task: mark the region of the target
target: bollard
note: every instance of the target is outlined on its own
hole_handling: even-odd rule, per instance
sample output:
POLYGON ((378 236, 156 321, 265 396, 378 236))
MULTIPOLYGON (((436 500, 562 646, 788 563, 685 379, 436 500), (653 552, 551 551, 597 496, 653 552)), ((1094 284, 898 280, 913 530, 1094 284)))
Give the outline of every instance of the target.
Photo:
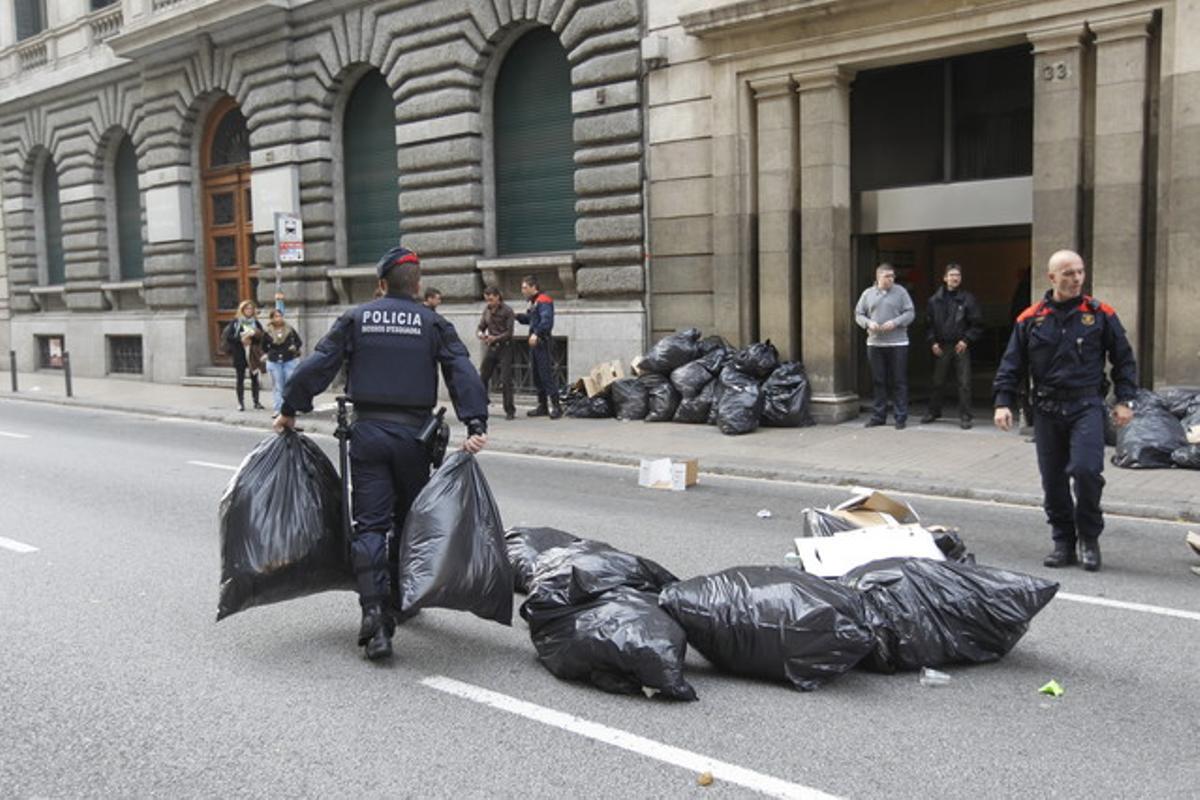
POLYGON ((65 382, 66 396, 70 398, 73 394, 70 363, 69 352, 64 351, 62 358, 65 382))
POLYGON ((10 370, 12 390, 13 393, 18 393, 17 359, 15 351, 10 350, 10 370))

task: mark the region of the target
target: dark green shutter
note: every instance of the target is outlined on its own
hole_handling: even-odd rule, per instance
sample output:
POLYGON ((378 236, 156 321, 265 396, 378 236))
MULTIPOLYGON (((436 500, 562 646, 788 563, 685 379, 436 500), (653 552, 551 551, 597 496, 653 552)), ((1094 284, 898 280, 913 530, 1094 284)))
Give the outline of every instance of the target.
POLYGON ((497 78, 494 97, 494 136, 497 231, 497 248, 500 255, 571 250, 576 248, 575 229, 574 154, 570 70, 565 51, 554 32, 542 27, 520 38, 506 56, 497 78))
POLYGON ((47 159, 43 170, 42 187, 42 195, 45 243, 47 262, 47 284, 53 286, 65 284, 65 265, 62 234, 62 222, 59 198, 59 186, 56 168, 52 159, 47 159))
POLYGON ((15 0, 15 17, 17 36, 18 41, 31 37, 42 31, 45 27, 42 5, 43 0, 15 0))
POLYGON ((143 250, 140 196, 136 153, 128 137, 124 137, 118 149, 115 167, 115 179, 117 199, 118 252, 121 280, 130 280, 144 278, 143 250))
POLYGON ((362 78, 350 97, 345 114, 343 155, 347 218, 348 256, 351 264, 375 263, 385 251, 399 243, 398 179, 394 103, 390 89, 379 72, 374 71, 362 78))

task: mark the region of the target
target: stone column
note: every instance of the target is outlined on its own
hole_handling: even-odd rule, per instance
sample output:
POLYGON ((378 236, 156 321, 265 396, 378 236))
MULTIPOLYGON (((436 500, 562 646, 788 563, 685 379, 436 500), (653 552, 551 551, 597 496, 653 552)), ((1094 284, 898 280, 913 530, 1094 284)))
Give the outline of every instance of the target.
POLYGON ((794 75, 800 98, 800 223, 802 355, 813 390, 813 416, 820 422, 837 422, 856 416, 858 405, 850 347, 853 341, 853 316, 850 199, 850 74, 837 67, 794 75))
POLYGON ((1082 250, 1083 150, 1085 136, 1084 61, 1083 44, 1085 33, 1082 24, 1029 33, 1034 53, 1033 187, 1032 270, 1034 294, 1045 284, 1044 273, 1050 254, 1062 248, 1082 250))
POLYGON ((751 81, 757 110, 756 143, 757 160, 759 337, 772 340, 785 360, 799 357, 800 335, 800 290, 797 260, 796 210, 798 206, 798 148, 799 142, 795 86, 788 76, 778 76, 751 81))
POLYGON ((1096 36, 1096 110, 1094 188, 1094 219, 1091 272, 1094 295, 1116 308, 1134 348, 1138 353, 1144 242, 1145 166, 1147 102, 1148 29, 1153 17, 1145 13, 1088 24, 1096 36))

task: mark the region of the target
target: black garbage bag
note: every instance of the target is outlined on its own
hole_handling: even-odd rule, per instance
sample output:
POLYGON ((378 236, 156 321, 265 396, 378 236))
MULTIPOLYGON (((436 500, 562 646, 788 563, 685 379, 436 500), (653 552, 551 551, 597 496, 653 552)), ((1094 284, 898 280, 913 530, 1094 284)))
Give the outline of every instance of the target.
POLYGON ((697 357, 704 357, 715 351, 719 351, 728 352, 733 350, 730 344, 721 336, 714 335, 701 339, 697 344, 697 357))
POLYGON ((1115 447, 1117 443, 1117 428, 1112 415, 1115 403, 1111 402, 1107 402, 1105 408, 1103 427, 1104 443, 1106 447, 1115 447))
POLYGON ((674 421, 680 423, 703 424, 708 422, 718 384, 717 379, 711 377, 696 397, 681 400, 675 414, 674 421))
POLYGON ((1134 406, 1136 410, 1131 421, 1122 428, 1118 428, 1116 450, 1111 460, 1115 466, 1136 469, 1168 468, 1172 466, 1172 452, 1187 445, 1186 432, 1180 421, 1161 403, 1153 402, 1147 395, 1153 394, 1144 390, 1139 390, 1134 406))
POLYGON ((975 565, 975 556, 969 552, 957 529, 951 528, 931 528, 930 531, 933 535, 935 544, 948 561, 975 565))
POLYGON ((700 331, 695 328, 689 328, 666 336, 659 340, 645 356, 639 366, 642 370, 667 376, 675 369, 695 359, 697 355, 697 344, 700 339, 700 331))
POLYGON ((713 382, 712 401, 708 418, 707 423, 711 425, 717 425, 719 416, 720 402, 724 394, 725 389, 718 376, 713 382))
POLYGON ((1200 444, 1190 444, 1178 448, 1172 452, 1171 458, 1173 463, 1178 467, 1189 469, 1196 469, 1200 470, 1200 444))
POLYGON ((567 416, 575 418, 610 418, 614 415, 611 400, 607 390, 591 397, 584 396, 576 398, 567 405, 564 412, 567 416))
POLYGON ((328 590, 354 590, 355 584, 342 517, 341 483, 338 473, 317 445, 302 434, 289 432, 264 438, 243 460, 219 502, 219 526, 222 564, 217 621, 247 608, 293 599, 328 590))
POLYGON ((658 601, 685 629, 688 642, 720 669, 732 673, 768 679, 790 681, 797 689, 809 691, 852 668, 873 649, 875 642, 862 597, 857 592, 793 567, 754 566, 730 568, 715 574, 692 578, 664 588, 658 601))
POLYGON ((645 420, 649 422, 668 422, 673 419, 680 400, 680 393, 671 383, 669 379, 661 375, 653 374, 645 374, 638 379, 647 387, 647 406, 648 410, 645 420))
POLYGON ((782 427, 799 427, 815 425, 810 413, 811 389, 803 363, 796 361, 781 363, 763 383, 762 388, 764 402, 762 416, 763 426, 782 427))
POLYGON ((1195 427, 1200 427, 1200 402, 1197 405, 1191 408, 1186 416, 1180 421, 1186 432, 1195 427))
POLYGON ((766 342, 754 343, 737 352, 732 359, 732 363, 740 372, 753 377, 761 381, 766 379, 779 365, 778 351, 768 339, 766 342))
POLYGON ((545 527, 516 527, 504 532, 508 558, 514 574, 514 589, 518 592, 526 594, 529 590, 529 583, 534 571, 536 560, 543 552, 553 548, 566 546, 580 540, 570 533, 555 528, 545 527))
POLYGON ((803 536, 820 537, 827 537, 839 532, 854 530, 860 526, 836 514, 829 509, 819 509, 810 507, 802 510, 804 517, 803 536))
POLYGON ((1163 406, 1175 416, 1180 419, 1188 415, 1200 402, 1200 387, 1165 387, 1155 391, 1163 406))
POLYGON ((626 587, 618 587, 568 605, 535 591, 521 607, 521 614, 529 622, 530 634, 540 662, 559 679, 588 681, 604 691, 628 694, 640 693, 645 687, 662 693, 665 697, 678 700, 697 700, 695 691, 682 675, 687 643, 685 632, 657 603, 657 595, 626 587))
POLYGON ((763 410, 764 400, 759 381, 755 378, 742 372, 732 364, 723 369, 720 378, 722 390, 720 398, 717 402, 717 424, 722 433, 729 435, 740 435, 753 432, 759 427, 763 410))
POLYGON ((957 663, 984 663, 998 660, 1011 650, 1028 629, 1030 620, 1054 597, 1060 585, 1041 578, 985 566, 917 558, 882 559, 858 567, 838 579, 842 585, 862 592, 876 636, 876 646, 862 666, 875 671, 888 672, 957 663))
POLYGON ((636 378, 625 378, 613 382, 609 387, 615 418, 623 420, 643 420, 648 412, 647 386, 636 378))
POLYGON ((487 482, 475 457, 462 449, 449 456, 418 495, 406 518, 401 539, 399 593, 402 613, 410 613, 428 606, 468 611, 482 618, 511 626, 514 579, 508 556, 501 517, 487 482))
POLYGON ((678 391, 682 400, 694 399, 701 392, 705 385, 713 379, 713 375, 704 359, 697 359, 673 370, 670 376, 670 382, 678 391))
POLYGON ((570 605, 590 599, 606 591, 619 587, 626 587, 646 592, 657 593, 665 586, 677 582, 678 578, 653 560, 622 551, 603 542, 583 539, 575 542, 543 551, 537 558, 528 583, 531 595, 536 592, 543 602, 555 602, 561 605, 570 605))

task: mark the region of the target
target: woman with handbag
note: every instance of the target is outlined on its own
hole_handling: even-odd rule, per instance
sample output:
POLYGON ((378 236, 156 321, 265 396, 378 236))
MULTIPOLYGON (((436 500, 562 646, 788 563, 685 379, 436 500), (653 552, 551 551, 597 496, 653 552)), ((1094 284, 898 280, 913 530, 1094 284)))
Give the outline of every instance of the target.
POLYGON ((246 372, 250 372, 253 407, 257 409, 264 409, 259 400, 260 388, 258 374, 262 368, 263 359, 262 344, 265 338, 265 331, 256 318, 257 310, 255 303, 250 300, 243 300, 238 306, 238 316, 226 328, 222 337, 223 348, 231 355, 236 373, 236 392, 239 410, 244 411, 244 389, 246 372))

